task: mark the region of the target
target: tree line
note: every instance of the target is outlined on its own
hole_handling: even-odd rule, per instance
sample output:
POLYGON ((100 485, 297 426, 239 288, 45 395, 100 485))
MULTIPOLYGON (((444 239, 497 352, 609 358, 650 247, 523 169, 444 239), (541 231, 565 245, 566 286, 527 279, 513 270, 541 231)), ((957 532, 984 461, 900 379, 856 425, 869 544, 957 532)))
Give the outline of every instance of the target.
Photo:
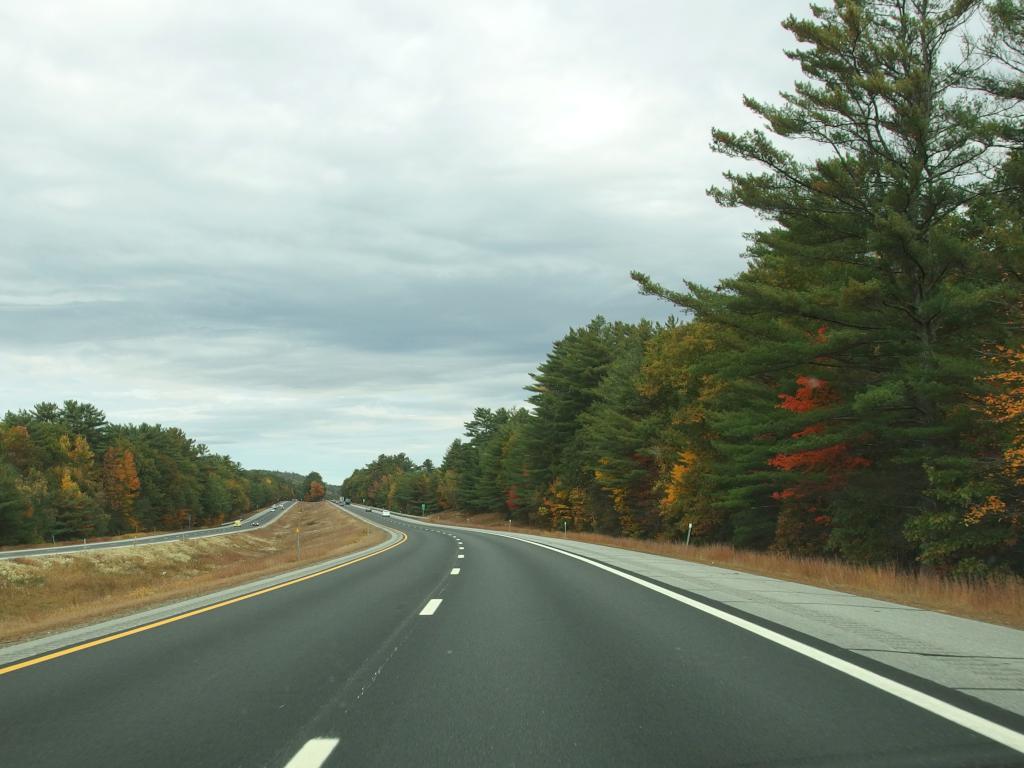
POLYGON ((305 497, 313 501, 323 497, 324 487, 318 472, 305 477, 292 473, 244 469, 229 457, 213 453, 177 428, 146 424, 109 424, 103 411, 91 404, 68 400, 61 405, 44 402, 29 410, 8 411, 0 424, 0 546, 146 531, 215 525, 280 500, 305 497))
POLYGON ((786 55, 800 64, 804 77, 775 104, 744 97, 764 127, 740 134, 714 129, 712 151, 757 166, 753 172, 730 171, 709 193, 721 206, 751 209, 766 223, 748 237, 744 270, 710 288, 687 280, 674 290, 634 272, 639 289, 679 307, 684 321, 625 323, 597 319, 559 339, 533 376, 527 408, 478 408, 439 466, 417 465, 404 454, 380 457, 345 480, 344 494, 394 508, 499 512, 520 523, 648 537, 680 537, 691 526, 697 540, 870 562, 925 565, 958 577, 1024 570, 1024 118, 1024 7, 1012 0, 838 0, 782 22, 797 43, 786 55))

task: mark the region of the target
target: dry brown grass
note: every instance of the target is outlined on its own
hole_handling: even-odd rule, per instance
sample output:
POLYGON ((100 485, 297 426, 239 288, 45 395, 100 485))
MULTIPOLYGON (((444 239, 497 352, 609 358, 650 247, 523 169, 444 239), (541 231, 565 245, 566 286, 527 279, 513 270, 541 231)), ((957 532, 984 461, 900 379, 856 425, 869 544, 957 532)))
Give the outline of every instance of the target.
POLYGON ((232 535, 162 544, 0 561, 0 643, 6 643, 85 624, 217 590, 320 561, 376 544, 386 538, 385 533, 356 519, 325 502, 301 503, 296 505, 271 526, 232 535), (301 561, 296 559, 295 528, 300 529, 301 561))
MULTIPOLYGON (((627 549, 728 568, 841 591, 1009 626, 1024 629, 1024 579, 1012 577, 1001 579, 967 581, 944 578, 935 574, 906 572, 893 565, 871 566, 846 563, 824 558, 800 558, 777 553, 735 549, 731 546, 719 544, 686 547, 683 543, 610 536, 590 533, 567 532, 567 539, 627 549)), ((563 538, 562 533, 532 528, 511 527, 497 514, 468 516, 450 512, 431 516, 432 521, 563 538)))

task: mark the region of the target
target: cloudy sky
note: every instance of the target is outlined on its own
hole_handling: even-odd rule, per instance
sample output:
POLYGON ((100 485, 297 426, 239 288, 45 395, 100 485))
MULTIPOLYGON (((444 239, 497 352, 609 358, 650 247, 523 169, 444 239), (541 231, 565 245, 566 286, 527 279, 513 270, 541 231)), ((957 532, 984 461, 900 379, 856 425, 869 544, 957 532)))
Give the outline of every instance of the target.
POLYGON ((672 285, 684 277, 708 283, 741 269, 742 233, 757 224, 746 212, 717 209, 704 192, 729 164, 708 150, 711 126, 740 130, 756 124, 739 102, 743 93, 769 98, 799 74, 781 52, 792 41, 778 24, 787 14, 807 15, 803 0, 629 0, 476 1, 398 0, 197 3, 186 0, 80 0, 65 2, 0 0, 0 411, 69 398, 93 402, 113 421, 171 424, 250 467, 319 471, 335 482, 383 451, 439 460, 475 406, 514 406, 553 341, 600 313, 611 319, 665 318, 672 308, 637 293, 627 274, 636 268, 672 285))

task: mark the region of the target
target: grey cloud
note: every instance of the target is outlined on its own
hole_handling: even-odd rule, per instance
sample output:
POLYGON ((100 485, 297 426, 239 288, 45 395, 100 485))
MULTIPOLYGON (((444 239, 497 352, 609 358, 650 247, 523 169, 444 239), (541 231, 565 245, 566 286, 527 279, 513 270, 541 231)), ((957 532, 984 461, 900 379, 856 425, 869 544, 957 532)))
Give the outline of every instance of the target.
POLYGON ((119 7, 84 0, 57 13, 44 2, 1 11, 0 69, 6 74, 0 147, 0 366, 6 375, 4 408, 27 407, 41 399, 90 399, 118 420, 171 422, 249 465, 320 471, 337 479, 382 450, 403 450, 437 459, 475 405, 514 405, 553 340, 599 313, 611 319, 665 318, 672 308, 637 294, 627 275, 635 267, 671 284, 684 277, 708 283, 740 269, 741 233, 757 224, 743 212, 718 210, 703 193, 729 164, 706 149, 711 125, 740 129, 754 125, 739 103, 741 92, 764 96, 789 86, 795 72, 780 50, 791 43, 777 25, 788 13, 806 13, 802 0, 731 1, 699 6, 667 0, 495 3, 429 2, 257 2, 238 9, 181 2, 119 7))

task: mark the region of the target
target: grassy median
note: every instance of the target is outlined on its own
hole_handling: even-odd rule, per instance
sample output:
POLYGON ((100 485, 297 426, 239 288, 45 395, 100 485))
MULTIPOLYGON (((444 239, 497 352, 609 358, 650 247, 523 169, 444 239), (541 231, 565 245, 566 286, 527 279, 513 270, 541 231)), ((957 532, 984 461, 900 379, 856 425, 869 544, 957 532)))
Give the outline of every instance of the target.
POLYGON ((7 643, 90 623, 198 595, 345 554, 383 541, 387 535, 325 502, 309 503, 299 502, 273 525, 230 535, 161 544, 0 561, 0 643, 7 643), (299 532, 300 558, 296 552, 296 528, 299 532))
MULTIPOLYGON (((729 545, 716 544, 688 547, 678 542, 636 539, 588 533, 567 532, 566 537, 573 540, 633 550, 757 574, 894 602, 1017 628, 1024 629, 1024 579, 1013 577, 978 580, 961 580, 944 578, 936 574, 907 572, 892 565, 871 566, 846 563, 834 559, 794 557, 779 553, 735 549, 729 545)), ((532 528, 511 527, 497 514, 467 516, 459 513, 441 513, 428 518, 433 522, 503 530, 562 538, 563 533, 532 528)))

